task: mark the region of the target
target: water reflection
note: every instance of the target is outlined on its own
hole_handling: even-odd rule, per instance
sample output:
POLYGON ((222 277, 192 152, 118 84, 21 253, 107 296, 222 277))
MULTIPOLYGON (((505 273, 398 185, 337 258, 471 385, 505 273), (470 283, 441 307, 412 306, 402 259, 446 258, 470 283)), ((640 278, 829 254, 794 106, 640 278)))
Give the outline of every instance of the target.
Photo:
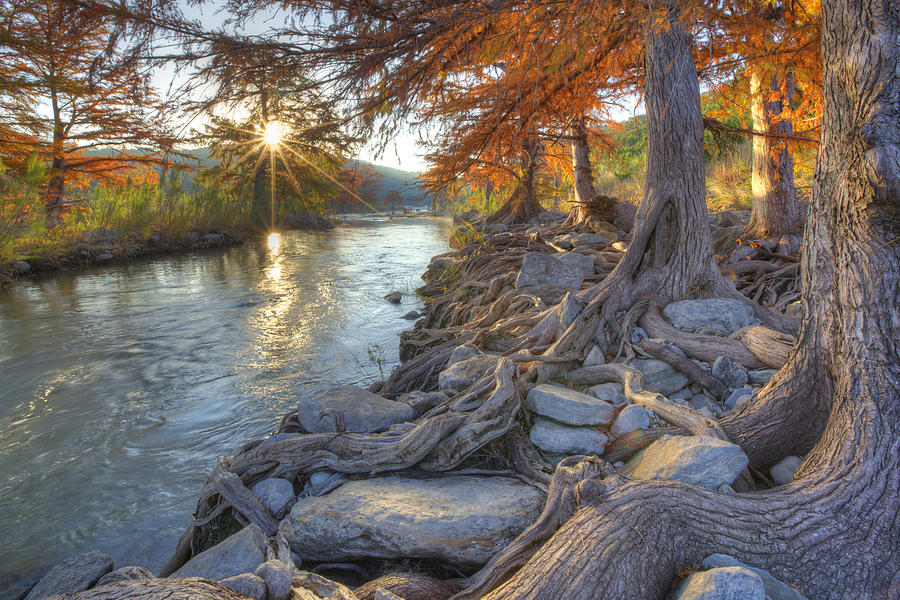
POLYGON ((111 554, 117 565, 140 564, 156 569, 167 559, 187 521, 194 499, 217 456, 230 453, 242 442, 270 431, 279 416, 293 405, 297 396, 327 384, 360 382, 375 371, 368 363, 366 348, 375 342, 385 348, 388 360, 397 359, 397 332, 409 324, 399 317, 414 306, 409 296, 400 307, 381 300, 386 292, 413 287, 430 256, 445 250, 444 223, 426 219, 388 223, 354 222, 327 233, 287 233, 238 248, 157 259, 82 273, 56 275, 0 291, 0 478, 0 590, 20 591, 23 582, 65 556, 94 547, 111 554))

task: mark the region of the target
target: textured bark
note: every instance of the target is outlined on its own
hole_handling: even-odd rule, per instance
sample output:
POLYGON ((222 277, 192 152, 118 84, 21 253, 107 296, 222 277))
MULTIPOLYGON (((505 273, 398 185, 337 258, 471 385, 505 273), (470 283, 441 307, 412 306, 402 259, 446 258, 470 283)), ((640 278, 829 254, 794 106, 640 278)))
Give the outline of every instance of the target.
POLYGON ((213 581, 197 578, 182 578, 180 579, 152 579, 123 581, 101 586, 75 594, 63 594, 49 597, 55 600, 247 600, 244 596, 233 591, 213 581))
POLYGON ((541 148, 540 144, 535 138, 528 138, 523 142, 520 156, 521 160, 522 176, 520 184, 498 210, 487 217, 485 222, 489 224, 495 223, 514 224, 530 222, 534 217, 543 212, 543 208, 537 198, 535 191, 535 179, 541 148))
MULTIPOLYGON (((825 116, 804 248, 804 316, 798 348, 772 388, 786 388, 788 374, 834 382, 830 414, 824 433, 788 485, 754 494, 726 495, 673 482, 637 482, 610 476, 598 483, 594 502, 581 510, 511 579, 488 598, 644 599, 664 597, 678 568, 697 563, 709 553, 724 552, 796 586, 811 598, 900 598, 900 512, 900 464, 896 459, 900 443, 900 208, 900 49, 900 13, 879 0, 832 0, 823 2, 823 54, 825 70, 825 116)), ((809 396, 799 395, 783 399, 808 412, 809 396)))
POLYGON ((745 230, 748 235, 757 238, 770 238, 783 234, 793 234, 799 231, 800 220, 793 175, 793 158, 785 138, 794 134, 790 116, 783 117, 781 113, 790 111, 793 97, 793 81, 790 74, 780 78, 776 74, 768 82, 758 69, 753 68, 750 77, 750 88, 752 100, 751 111, 754 131, 763 134, 752 136, 752 174, 751 178, 752 200, 751 218, 745 230))
POLYGON ((569 131, 572 155, 574 191, 576 205, 574 218, 575 222, 582 222, 588 220, 592 215, 611 222, 615 216, 613 199, 606 196, 598 196, 594 187, 594 181, 590 159, 590 150, 588 144, 584 114, 572 120, 569 131))

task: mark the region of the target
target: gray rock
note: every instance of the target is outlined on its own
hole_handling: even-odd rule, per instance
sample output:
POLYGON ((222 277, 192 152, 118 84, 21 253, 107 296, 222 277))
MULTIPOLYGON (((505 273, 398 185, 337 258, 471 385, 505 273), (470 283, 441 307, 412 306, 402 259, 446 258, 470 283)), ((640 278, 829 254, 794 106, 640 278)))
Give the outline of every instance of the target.
POLYGON ((398 291, 395 291, 383 296, 383 299, 385 299, 392 303, 397 304, 401 302, 402 297, 402 293, 398 291))
POLYGON ((152 572, 145 568, 137 566, 127 566, 112 571, 104 575, 97 581, 96 586, 123 581, 136 580, 151 579, 155 577, 152 572))
POLYGON ((194 577, 202 577, 219 581, 227 578, 246 573, 251 573, 266 560, 266 539, 261 529, 256 524, 252 524, 225 539, 217 545, 202 552, 190 560, 169 577, 175 578, 194 577))
POLYGON ((609 441, 607 436, 593 427, 574 427, 565 425, 543 417, 536 417, 529 436, 532 443, 546 452, 564 454, 602 455, 606 445, 609 441))
POLYGON ((496 223, 492 224, 488 224, 486 228, 486 232, 491 234, 498 233, 506 232, 508 229, 508 225, 501 223, 496 223))
POLYGON ((613 220, 613 224, 624 231, 627 232, 631 231, 637 211, 637 206, 627 202, 617 202, 615 205, 616 214, 613 220))
POLYGON ((444 403, 449 402, 449 398, 444 392, 430 392, 415 391, 401 395, 397 400, 409 404, 413 409, 413 417, 417 418, 437 406, 444 403))
POLYGON ((591 246, 606 246, 612 241, 604 236, 593 233, 583 233, 577 235, 572 238, 572 244, 574 247, 591 246))
POLYGON ((219 583, 235 592, 253 600, 267 600, 265 582, 258 576, 248 573, 242 574, 220 580, 219 583))
POLYGON ((645 388, 651 391, 667 396, 681 389, 690 383, 689 379, 684 375, 666 363, 662 361, 654 359, 635 359, 630 362, 634 367, 641 371, 644 377, 645 388))
POLYGON ((744 396, 752 397, 753 390, 749 387, 741 387, 731 392, 724 402, 725 410, 733 410, 737 405, 738 401, 742 400, 744 396))
POLYGON ((24 600, 38 600, 58 594, 72 594, 84 591, 94 586, 101 577, 111 571, 113 567, 113 560, 107 555, 96 550, 91 551, 70 557, 55 566, 45 575, 39 581, 26 596, 24 600))
POLYGON ((393 401, 353 385, 338 385, 302 399, 298 406, 298 419, 301 426, 311 433, 337 432, 336 421, 339 412, 347 431, 354 432, 376 432, 388 429, 392 424, 411 420, 413 416, 412 408, 407 404, 393 401))
POLYGON ((712 363, 711 373, 723 383, 729 389, 739 388, 748 384, 748 374, 746 368, 726 356, 720 356, 712 363))
POLYGON ((590 257, 576 252, 559 252, 554 255, 555 258, 568 265, 576 268, 583 272, 586 276, 593 275, 595 272, 594 260, 590 257))
POLYGON ((682 583, 676 595, 676 600, 765 600, 765 590, 762 579, 754 572, 741 567, 725 567, 693 573, 682 583))
POLYGON ((614 437, 618 437, 639 429, 644 429, 650 426, 649 416, 645 408, 637 404, 633 404, 625 407, 621 412, 611 428, 610 432, 614 437))
POLYGON ((748 371, 748 382, 754 386, 766 386, 772 378, 778 371, 774 369, 762 369, 760 370, 754 370, 748 371))
POLYGON ((291 547, 304 561, 338 561, 363 557, 388 558, 433 558, 466 565, 479 565, 484 563, 534 521, 543 508, 544 496, 539 490, 510 478, 494 477, 458 476, 432 479, 408 479, 397 477, 386 477, 349 482, 327 496, 307 498, 299 502, 282 522, 279 531, 285 535, 291 547))
POLYGON ((759 576, 764 584, 766 600, 808 600, 801 592, 775 578, 767 571, 749 566, 741 562, 730 556, 716 553, 709 556, 702 561, 702 568, 709 569, 728 567, 741 567, 750 570, 759 576))
POLYGON ((417 319, 421 316, 419 312, 415 310, 413 310, 400 317, 406 320, 413 320, 417 319))
POLYGON ((680 481, 715 491, 723 484, 731 484, 748 463, 748 458, 739 446, 716 438, 700 436, 673 436, 665 435, 658 439, 627 463, 621 470, 622 475, 635 479, 649 480, 660 479, 680 481))
POLYGON ((222 239, 221 235, 213 233, 208 233, 203 236, 202 239, 207 242, 212 243, 218 243, 222 239))
POLYGON ((12 263, 12 268, 14 272, 21 275, 27 273, 31 270, 31 266, 27 261, 17 260, 12 263))
POLYGON ((108 253, 100 253, 95 256, 96 261, 108 261, 113 259, 114 257, 112 254, 108 253))
POLYGON ((532 252, 527 252, 524 256, 523 263, 515 282, 516 288, 538 285, 553 285, 578 290, 584 281, 584 273, 578 268, 567 264, 547 254, 532 252))
POLYGON ((468 359, 479 354, 479 351, 474 347, 466 345, 460 345, 453 349, 448 362, 448 365, 468 359))
POLYGON ((643 328, 639 326, 635 326, 632 330, 630 339, 631 343, 639 343, 640 341, 648 339, 649 337, 647 333, 643 328))
POLYGON ((720 415, 724 412, 721 406, 712 398, 705 394, 694 394, 689 402, 691 406, 698 411, 705 408, 707 409, 716 416, 720 415))
POLYGON ((465 390, 477 381, 496 368, 497 362, 497 356, 491 355, 478 355, 451 365, 440 373, 438 379, 438 385, 440 390, 446 393, 451 394, 465 390))
POLYGON ((291 583, 294 572, 293 568, 278 560, 269 560, 260 565, 253 573, 265 581, 266 597, 267 600, 289 600, 291 593, 291 583))
POLYGON ((290 481, 282 478, 268 478, 259 482, 252 486, 252 491, 259 496, 270 510, 276 519, 281 519, 287 511, 291 503, 295 501, 296 497, 293 486, 290 481))
POLYGON ((616 412, 615 407, 604 401, 592 396, 554 384, 541 384, 531 389, 526 396, 525 405, 528 409, 535 413, 569 425, 579 426, 584 425, 607 425, 613 422, 616 412))
POLYGON ((713 335, 727 336, 744 327, 753 324, 754 320, 752 308, 738 300, 718 298, 685 300, 669 304, 664 308, 663 312, 667 320, 677 329, 698 333, 713 335))
POLYGON ((588 388, 588 392, 595 397, 616 406, 621 406, 627 403, 622 384, 611 382, 592 386, 588 388))
POLYGON ((669 395, 668 398, 671 400, 690 400, 693 394, 688 386, 669 395))
POLYGON ((797 456, 787 456, 778 463, 770 468, 770 474, 774 482, 780 485, 788 483, 793 477, 802 462, 801 458, 797 456))
POLYGON ((588 353, 583 363, 583 367, 595 366, 605 364, 606 360, 602 350, 598 346, 594 345, 588 353))
POLYGON ((557 307, 556 314, 563 328, 568 328, 585 307, 585 305, 574 293, 568 292, 563 298, 557 307))

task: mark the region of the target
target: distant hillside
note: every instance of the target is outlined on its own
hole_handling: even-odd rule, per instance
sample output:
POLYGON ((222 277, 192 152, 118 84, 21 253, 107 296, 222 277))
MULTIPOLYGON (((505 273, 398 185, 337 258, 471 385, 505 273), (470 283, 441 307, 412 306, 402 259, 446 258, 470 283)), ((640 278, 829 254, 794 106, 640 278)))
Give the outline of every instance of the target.
POLYGON ((354 167, 360 164, 369 164, 382 175, 381 184, 378 194, 380 200, 384 200, 385 195, 392 190, 396 190, 404 200, 405 204, 419 205, 425 203, 425 192, 417 178, 419 173, 376 164, 361 160, 353 160, 348 162, 347 167, 354 167))

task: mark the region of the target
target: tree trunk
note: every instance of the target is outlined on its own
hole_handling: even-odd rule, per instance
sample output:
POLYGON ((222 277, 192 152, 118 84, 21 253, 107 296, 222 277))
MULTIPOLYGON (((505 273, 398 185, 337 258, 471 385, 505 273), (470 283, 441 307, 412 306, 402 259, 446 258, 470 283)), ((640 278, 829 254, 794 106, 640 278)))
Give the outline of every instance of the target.
POLYGON ((789 73, 780 83, 777 75, 771 77, 771 82, 767 85, 759 69, 753 68, 750 75, 751 109, 754 131, 764 133, 752 136, 752 175, 751 179, 752 197, 751 217, 745 232, 755 238, 768 239, 782 235, 798 234, 800 222, 793 175, 793 160, 785 136, 794 135, 790 115, 793 96, 793 80, 789 73), (787 116, 781 116, 786 110, 787 116))
POLYGON ((582 115, 572 121, 570 128, 571 148, 572 152, 574 189, 576 206, 574 219, 576 223, 585 222, 593 214, 600 218, 610 221, 614 218, 614 203, 611 198, 603 196, 601 202, 595 202, 596 193, 590 160, 590 155, 585 124, 585 116, 582 115))
POLYGON ((53 174, 48 182, 44 200, 44 209, 48 225, 52 228, 61 224, 63 216, 65 185, 65 169, 66 171, 65 159, 61 157, 57 157, 52 160, 52 170, 53 174))
POLYGON ((522 177, 519 186, 497 211, 488 216, 485 222, 489 224, 497 223, 510 224, 528 223, 544 210, 537 198, 535 191, 535 177, 541 150, 540 142, 533 138, 526 138, 523 142, 520 156, 522 171, 522 177))
MULTIPOLYGON (((793 360, 782 371, 781 378, 794 376, 812 360, 833 384, 831 411, 825 432, 789 484, 760 493, 727 495, 674 482, 627 481, 616 475, 581 487, 582 497, 593 497, 514 577, 488 597, 506 600, 524 598, 633 599, 664 598, 679 568, 697 564, 708 554, 722 551, 796 586, 811 598, 900 598, 900 522, 897 517, 900 494, 900 463, 896 459, 900 428, 900 222, 900 75, 900 13, 877 0, 828 0, 823 3, 823 62, 825 69, 825 110, 820 148, 803 252, 807 271, 804 280, 804 331, 793 360), (822 351, 812 359, 809 349, 822 351)), ((801 408, 810 398, 799 393, 785 400, 801 408)))

